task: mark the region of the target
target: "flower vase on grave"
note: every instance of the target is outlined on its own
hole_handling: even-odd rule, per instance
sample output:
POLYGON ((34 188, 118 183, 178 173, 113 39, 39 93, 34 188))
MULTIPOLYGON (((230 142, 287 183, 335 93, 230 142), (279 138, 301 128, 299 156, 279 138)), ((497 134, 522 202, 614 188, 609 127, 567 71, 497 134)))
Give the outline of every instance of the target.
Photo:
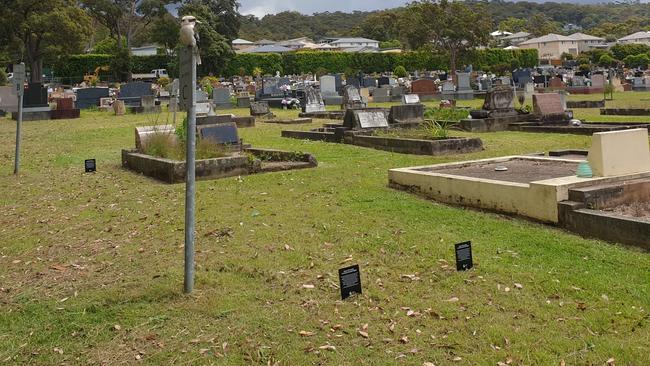
POLYGON ((578 166, 577 171, 576 173, 578 177, 583 178, 592 178, 593 176, 593 172, 588 162, 586 161, 582 161, 578 166))

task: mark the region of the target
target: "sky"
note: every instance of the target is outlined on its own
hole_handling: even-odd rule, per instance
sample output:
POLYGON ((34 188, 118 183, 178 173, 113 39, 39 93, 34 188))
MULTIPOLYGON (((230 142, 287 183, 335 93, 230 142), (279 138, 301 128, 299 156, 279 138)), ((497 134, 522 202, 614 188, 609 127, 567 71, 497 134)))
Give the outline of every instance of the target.
POLYGON ((333 12, 337 11, 350 12, 356 10, 373 10, 391 8, 402 6, 408 2, 407 0, 239 0, 241 5, 240 10, 240 14, 252 14, 260 18, 269 13, 273 14, 287 10, 294 11, 298 11, 305 14, 311 14, 315 12, 324 12, 328 11, 333 12))

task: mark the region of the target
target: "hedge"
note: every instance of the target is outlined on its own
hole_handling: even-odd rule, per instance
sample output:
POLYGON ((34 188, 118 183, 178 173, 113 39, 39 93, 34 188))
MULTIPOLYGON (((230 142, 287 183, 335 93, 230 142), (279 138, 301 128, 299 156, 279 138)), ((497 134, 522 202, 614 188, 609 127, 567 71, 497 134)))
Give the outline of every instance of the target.
MULTIPOLYGON (((281 74, 298 74, 313 73, 319 70, 334 73, 341 73, 362 71, 368 73, 381 72, 393 70, 398 66, 404 66, 408 71, 423 70, 444 70, 448 68, 449 58, 444 54, 435 54, 431 52, 375 53, 321 52, 309 51, 302 51, 282 54, 238 54, 226 63, 225 76, 239 75, 243 71, 246 75, 251 75, 255 67, 261 68, 264 74, 274 75, 278 70, 281 74)), ((531 49, 508 50, 498 49, 486 49, 472 52, 458 62, 459 66, 472 64, 475 69, 486 69, 499 64, 510 64, 516 59, 521 67, 535 67, 538 62, 537 50, 531 49)), ((54 67, 55 76, 81 81, 85 73, 92 72, 96 67, 110 64, 111 55, 87 54, 85 55, 73 55, 59 61, 54 67)), ((132 69, 134 73, 146 73, 153 69, 166 68, 173 74, 177 62, 166 55, 157 55, 153 56, 132 56, 132 69)))

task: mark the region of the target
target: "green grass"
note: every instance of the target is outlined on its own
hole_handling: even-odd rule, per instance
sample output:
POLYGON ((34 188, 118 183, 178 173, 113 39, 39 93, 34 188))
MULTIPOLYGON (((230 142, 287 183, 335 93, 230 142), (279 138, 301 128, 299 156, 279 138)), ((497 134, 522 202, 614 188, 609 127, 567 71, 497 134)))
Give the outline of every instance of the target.
MULTIPOLYGON (((588 136, 507 132, 476 135, 483 139, 486 150, 478 153, 441 157, 403 155, 346 145, 280 138, 281 126, 260 123, 254 128, 239 130, 245 141, 255 146, 314 153, 320 166, 312 169, 197 182, 197 263, 196 292, 191 296, 182 295, 184 185, 166 185, 120 168, 120 150, 134 147, 134 126, 171 122, 171 116, 113 115, 84 111, 80 120, 24 122, 22 172, 18 177, 12 176, 15 123, 0 119, 0 233, 0 364, 133 364, 138 357, 148 364, 291 365, 351 365, 424 364, 494 365, 511 358, 516 365, 603 364, 612 356, 621 365, 649 364, 650 256, 633 248, 584 239, 558 229, 520 219, 438 204, 387 187, 387 169, 566 148, 588 148, 588 136), (338 267, 354 263, 361 264, 364 294, 342 303, 336 288, 338 267), (476 268, 463 274, 454 271, 453 243, 472 239, 476 268), (97 158, 98 173, 83 175, 83 159, 97 158), (358 335, 367 323, 368 339, 358 335), (307 338, 299 335, 300 330, 315 333, 307 338), (335 350, 319 350, 323 345, 335 346, 335 350), (414 282, 401 275, 418 275, 414 282), (407 317, 407 308, 418 313, 407 317)), ((326 122, 319 120, 310 125, 290 127, 308 129, 326 122)), ((282 117, 296 116, 295 111, 276 111, 282 117)), ((247 110, 237 109, 226 113, 248 114, 247 110)), ((480 105, 480 100, 462 103, 480 105)))

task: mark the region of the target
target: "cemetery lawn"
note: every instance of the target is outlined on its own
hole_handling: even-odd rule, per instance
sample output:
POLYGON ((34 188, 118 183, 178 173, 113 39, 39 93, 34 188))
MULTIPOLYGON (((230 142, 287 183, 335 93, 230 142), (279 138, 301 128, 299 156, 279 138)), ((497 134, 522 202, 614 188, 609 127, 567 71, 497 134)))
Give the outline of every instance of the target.
MULTIPOLYGON (((120 150, 134 147, 134 126, 170 123, 169 114, 121 116, 83 111, 81 120, 24 122, 21 175, 13 177, 14 121, 0 118, 0 233, 0 364, 145 364, 292 365, 424 365, 495 365, 500 362, 515 365, 603 365, 612 357, 618 365, 650 365, 650 254, 632 248, 579 237, 558 229, 517 218, 443 205, 387 187, 387 170, 393 168, 589 146, 588 136, 508 132, 481 134, 486 150, 478 153, 441 157, 404 155, 346 145, 280 138, 281 129, 311 129, 327 121, 319 120, 310 125, 284 126, 260 123, 239 133, 252 146, 311 152, 318 158, 319 168, 198 182, 197 187, 196 291, 191 295, 182 294, 183 272, 184 185, 168 185, 121 169, 120 150), (359 263, 362 272, 363 294, 340 302, 337 269, 359 263), (468 240, 473 242, 475 268, 467 272, 455 272, 453 244, 468 240), (83 174, 83 159, 97 158, 98 173, 83 174)), ((248 115, 247 109, 234 110, 235 114, 248 115)), ((282 117, 298 113, 279 111, 282 117)))

